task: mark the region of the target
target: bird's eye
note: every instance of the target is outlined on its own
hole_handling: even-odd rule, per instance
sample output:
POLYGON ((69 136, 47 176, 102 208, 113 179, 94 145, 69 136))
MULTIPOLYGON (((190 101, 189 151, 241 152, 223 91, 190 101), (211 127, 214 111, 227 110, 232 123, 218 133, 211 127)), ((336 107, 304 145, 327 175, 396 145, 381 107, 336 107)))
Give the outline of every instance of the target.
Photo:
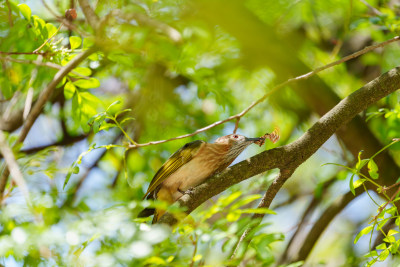
POLYGON ((237 139, 238 137, 238 135, 233 135, 233 138, 237 139))

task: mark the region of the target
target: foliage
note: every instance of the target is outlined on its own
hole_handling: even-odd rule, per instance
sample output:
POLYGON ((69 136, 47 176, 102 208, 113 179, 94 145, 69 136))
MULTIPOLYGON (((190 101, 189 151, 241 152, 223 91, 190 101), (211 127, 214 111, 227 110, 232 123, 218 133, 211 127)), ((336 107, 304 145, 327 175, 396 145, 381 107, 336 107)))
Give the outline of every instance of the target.
MULTIPOLYGON (((263 96, 276 84, 338 59, 367 45, 394 37, 400 26, 399 10, 388 1, 328 1, 262 1, 258 0, 206 1, 189 0, 89 1, 101 23, 97 29, 86 20, 79 1, 33 1, 6 0, 0 3, 0 127, 4 131, 29 189, 31 204, 25 201, 22 193, 8 177, 0 210, 0 263, 6 266, 238 266, 300 266, 305 262, 280 259, 295 229, 308 218, 317 217, 347 189, 357 196, 364 187, 370 198, 361 203, 373 218, 365 229, 357 229, 369 220, 362 214, 356 218, 346 213, 337 216, 339 230, 328 228, 323 242, 318 242, 307 264, 365 264, 370 266, 379 261, 390 265, 396 263, 400 242, 398 237, 400 222, 396 205, 399 196, 390 190, 396 189, 398 177, 390 177, 391 185, 381 184, 383 163, 377 158, 386 153, 399 165, 400 108, 398 92, 381 100, 360 116, 378 142, 388 144, 374 154, 361 153, 354 155, 339 141, 330 141, 298 169, 275 199, 273 209, 257 208, 257 203, 277 175, 273 171, 237 184, 204 204, 185 218, 183 208, 158 201, 141 200, 155 172, 170 155, 185 143, 199 139, 211 141, 234 130, 235 120, 184 139, 141 147, 140 144, 187 134, 238 113, 263 96), (39 101, 44 90, 65 67, 90 48, 95 51, 67 73, 46 102, 23 144, 19 144, 20 127, 26 124, 26 116, 39 101), (146 206, 166 209, 182 220, 174 228, 150 224, 151 218, 139 219, 136 215, 146 206), (59 15, 74 7, 79 15, 75 20, 63 20, 59 15), (248 242, 237 244, 244 231, 251 225, 256 226, 248 236, 248 242), (371 247, 379 231, 385 236, 377 247, 371 247), (318 204, 314 214, 304 207, 309 202, 318 204), (266 215, 264 219, 251 219, 252 214, 266 215), (393 218, 395 226, 387 229, 393 218), (321 168, 325 162, 336 162, 321 168), (221 4, 225 9, 214 9, 221 4)), ((305 82, 280 88, 239 120, 239 132, 247 136, 261 136, 279 126, 282 136, 278 146, 297 139, 314 123, 324 96, 311 95, 305 82)), ((397 66, 400 49, 397 42, 329 69, 312 78, 329 89, 330 94, 343 98, 383 72, 397 66)), ((238 158, 243 159, 275 146, 268 142, 263 148, 251 147, 238 158)), ((4 174, 5 164, 2 155, 0 174, 4 174)), ((376 146, 372 141, 364 149, 376 146)))

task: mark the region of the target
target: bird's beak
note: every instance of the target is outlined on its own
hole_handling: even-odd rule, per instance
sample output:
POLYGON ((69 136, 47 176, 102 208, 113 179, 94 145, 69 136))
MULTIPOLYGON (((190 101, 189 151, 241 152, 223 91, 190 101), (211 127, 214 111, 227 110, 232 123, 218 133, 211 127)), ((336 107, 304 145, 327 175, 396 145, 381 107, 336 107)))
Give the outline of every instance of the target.
POLYGON ((247 136, 245 140, 248 141, 254 142, 258 141, 265 140, 265 138, 247 138, 247 136))

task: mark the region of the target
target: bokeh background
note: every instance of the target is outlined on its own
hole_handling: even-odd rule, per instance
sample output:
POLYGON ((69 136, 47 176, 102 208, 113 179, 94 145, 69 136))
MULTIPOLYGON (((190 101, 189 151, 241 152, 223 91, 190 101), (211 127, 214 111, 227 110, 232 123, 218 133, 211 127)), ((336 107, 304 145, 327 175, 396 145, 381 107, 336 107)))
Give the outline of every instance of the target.
MULTIPOLYGON (((137 212, 151 203, 141 200, 155 172, 170 155, 187 142, 199 139, 211 142, 220 136, 232 133, 236 121, 226 123, 191 137, 157 145, 127 150, 122 147, 96 148, 107 145, 126 145, 129 141, 111 120, 104 120, 100 132, 87 124, 93 116, 107 112, 112 115, 129 108, 118 119, 128 136, 139 143, 166 139, 189 133, 240 112, 279 83, 322 66, 374 43, 385 41, 397 35, 400 25, 398 1, 370 0, 289 1, 283 0, 233 0, 175 1, 163 0, 123 1, 88 1, 104 24, 102 36, 87 23, 78 2, 73 0, 21 1, 8 0, 0 2, 0 52, 0 109, 0 126, 6 134, 9 145, 13 146, 23 123, 23 112, 29 93, 35 102, 40 93, 53 78, 57 70, 33 64, 29 60, 65 65, 75 56, 96 42, 100 49, 83 62, 77 72, 96 79, 88 81, 71 75, 59 85, 33 126, 22 146, 15 149, 20 168, 28 185, 33 206, 28 206, 22 193, 10 180, 5 189, 0 212, 0 263, 6 266, 225 266, 238 239, 248 223, 250 215, 239 211, 254 207, 277 174, 275 170, 254 177, 234 186, 203 204, 174 229, 136 219, 137 212), (77 18, 57 31, 66 10, 76 8, 77 18), (30 54, 56 32, 54 39, 42 48, 43 55, 30 54), (25 52, 29 54, 7 54, 7 52, 25 52), (85 152, 81 161, 76 159, 85 152)), ((352 171, 325 163, 335 163, 355 167, 359 150, 367 151, 361 157, 369 157, 400 135, 399 92, 383 99, 360 115, 355 127, 342 128, 340 135, 331 137, 313 156, 300 166, 278 194, 271 207, 277 215, 267 215, 254 233, 253 240, 235 264, 246 266, 302 265, 297 256, 310 230, 338 201, 342 204, 306 256, 305 266, 362 266, 372 258, 362 257, 382 239, 378 232, 363 236, 354 245, 354 238, 371 220, 378 208, 371 198, 379 204, 386 203, 374 190, 340 202, 342 197, 349 194, 349 182, 352 171), (296 237, 288 248, 289 241, 296 232, 296 237)), ((386 71, 399 65, 400 51, 398 43, 393 43, 322 72, 316 76, 279 89, 240 120, 238 133, 255 138, 280 127, 281 139, 277 144, 267 143, 264 147, 252 146, 239 156, 235 163, 267 149, 293 142, 340 100, 386 71)), ((393 160, 377 167, 398 170, 400 162, 399 144, 395 144, 383 152, 393 160)), ((399 259, 391 255, 374 266, 397 266, 399 259)), ((399 177, 385 177, 395 183, 399 177)))

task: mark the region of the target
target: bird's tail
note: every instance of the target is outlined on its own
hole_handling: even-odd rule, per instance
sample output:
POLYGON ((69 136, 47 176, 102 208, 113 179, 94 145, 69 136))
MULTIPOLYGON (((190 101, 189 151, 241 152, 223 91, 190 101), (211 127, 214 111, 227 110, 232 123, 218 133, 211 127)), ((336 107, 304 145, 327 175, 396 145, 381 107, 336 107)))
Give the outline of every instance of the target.
POLYGON ((154 214, 155 213, 155 209, 153 208, 146 208, 140 212, 137 217, 140 218, 144 217, 148 217, 154 214))
MULTIPOLYGON (((139 213, 137 217, 139 218, 148 217, 154 214, 155 214, 155 208, 146 208, 144 209, 139 213)), ((154 198, 153 194, 151 194, 147 196, 148 201, 149 200, 153 200, 154 198)))

